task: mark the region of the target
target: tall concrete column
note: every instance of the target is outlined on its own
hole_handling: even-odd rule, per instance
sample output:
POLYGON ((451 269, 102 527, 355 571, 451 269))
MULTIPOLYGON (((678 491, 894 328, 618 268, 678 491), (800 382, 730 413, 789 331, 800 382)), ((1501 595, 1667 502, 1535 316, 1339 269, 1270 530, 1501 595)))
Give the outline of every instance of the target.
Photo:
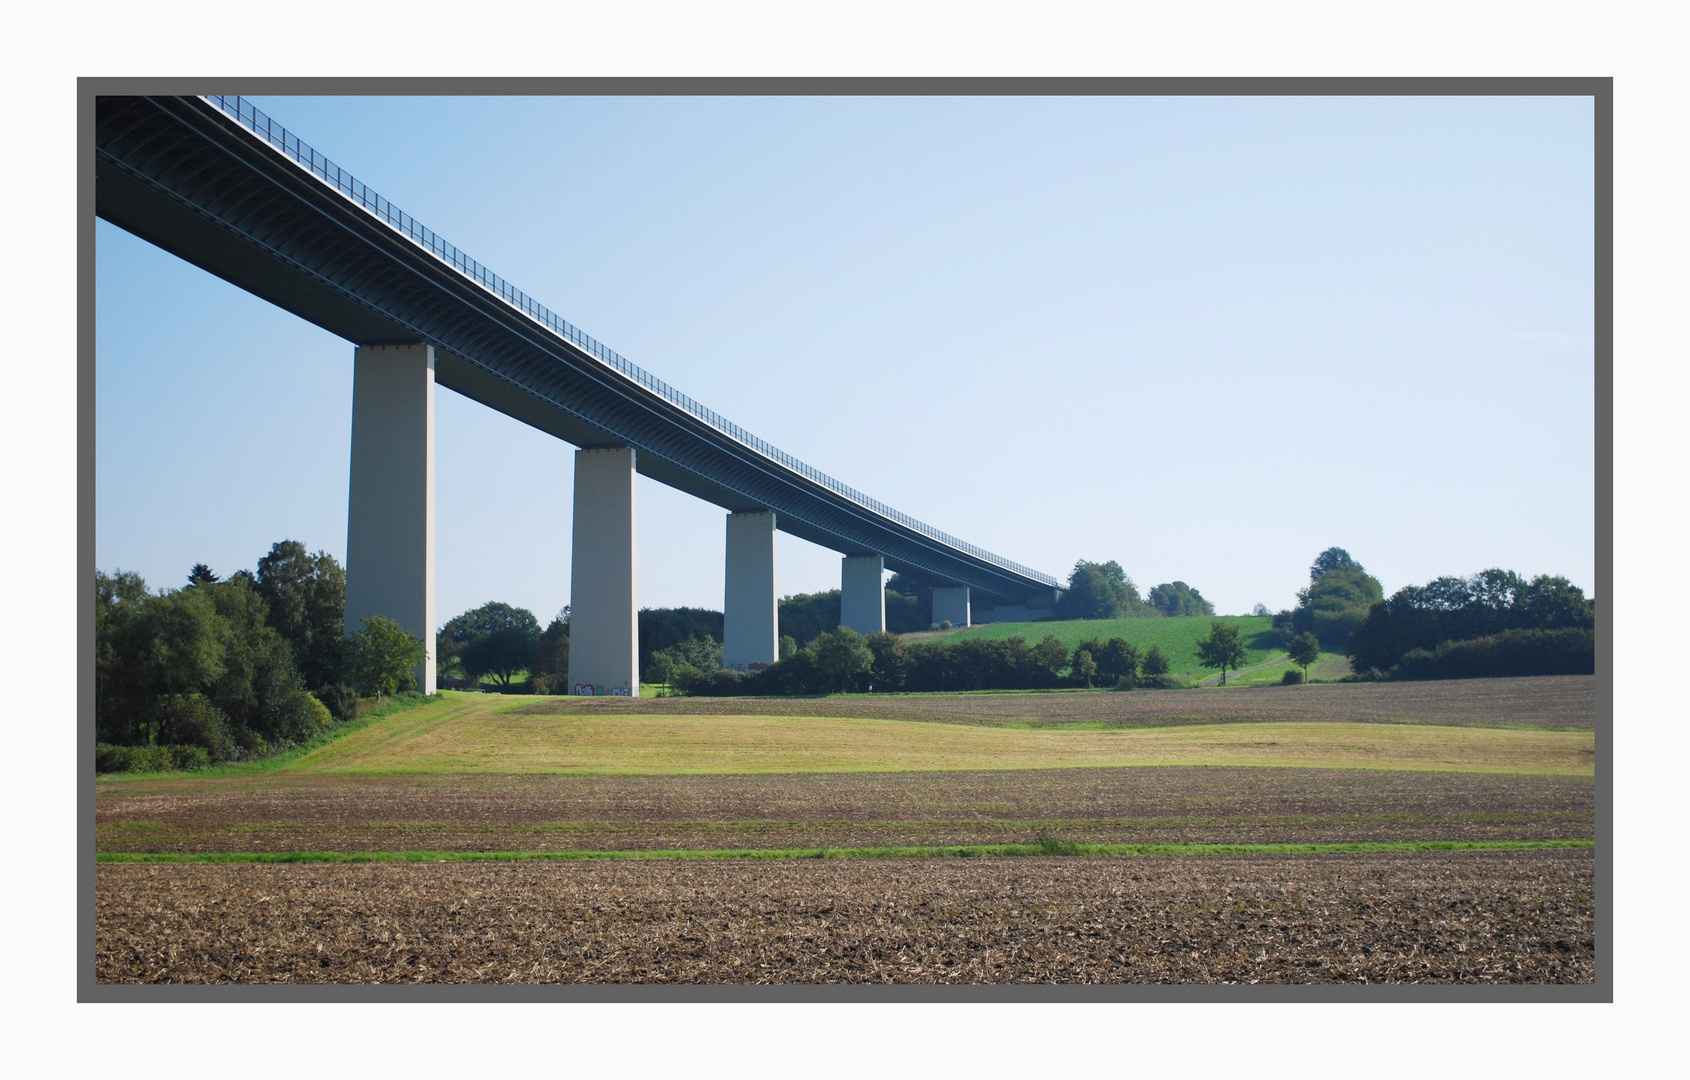
POLYGON ((884 559, 879 555, 853 555, 842 558, 841 625, 849 627, 865 635, 881 632, 885 629, 884 559))
POLYGON ((775 514, 771 512, 732 512, 726 518, 726 564, 725 571, 723 665, 727 667, 753 671, 778 660, 778 621, 775 561, 775 514))
POLYGON ((971 594, 968 586, 935 586, 932 591, 932 623, 937 624, 949 621, 953 627, 965 628, 971 625, 971 594))
POLYGON ((577 450, 575 461, 573 540, 571 587, 569 685, 570 693, 638 696, 638 644, 635 529, 635 450, 627 447, 577 450))
POLYGON ((345 630, 350 636, 363 628, 363 619, 380 614, 421 638, 425 648, 424 662, 415 670, 418 687, 430 695, 436 690, 435 645, 434 414, 434 351, 430 345, 358 346, 355 361, 345 601, 345 630))

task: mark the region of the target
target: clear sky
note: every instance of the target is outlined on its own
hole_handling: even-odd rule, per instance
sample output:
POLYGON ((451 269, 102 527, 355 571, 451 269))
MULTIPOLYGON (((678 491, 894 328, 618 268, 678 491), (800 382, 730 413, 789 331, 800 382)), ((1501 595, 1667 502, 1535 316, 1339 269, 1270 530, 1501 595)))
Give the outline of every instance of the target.
MULTIPOLYGON (((1589 99, 727 98, 258 98, 261 109, 444 237, 624 356, 775 444, 869 495, 1001 555, 1064 577, 1076 559, 1118 560, 1141 588, 1184 579, 1228 613, 1291 605, 1317 551, 1343 545, 1391 589, 1494 566, 1594 583, 1593 112, 1589 99)), ((353 347, 102 222, 97 229, 96 565, 176 586, 198 560, 227 575, 287 537, 344 558, 353 347)), ((441 388, 436 397, 439 619, 495 598, 532 609, 543 622, 568 601, 572 448, 441 388)), ((723 511, 640 479, 639 584, 641 606, 722 605, 723 511)), ((838 555, 783 535, 778 577, 783 594, 838 587, 838 555)))

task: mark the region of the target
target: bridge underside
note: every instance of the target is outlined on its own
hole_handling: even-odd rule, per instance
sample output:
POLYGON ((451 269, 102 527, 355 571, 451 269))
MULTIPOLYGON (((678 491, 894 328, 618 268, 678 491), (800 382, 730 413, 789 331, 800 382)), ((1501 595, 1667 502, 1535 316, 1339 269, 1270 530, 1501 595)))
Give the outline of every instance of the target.
POLYGON ((733 512, 775 512, 780 530, 851 556, 880 555, 888 568, 935 581, 969 586, 977 596, 1007 604, 1048 603, 1054 581, 905 524, 747 446, 647 385, 534 319, 301 167, 204 99, 192 98, 99 98, 96 107, 96 183, 98 216, 359 346, 422 343, 435 348, 435 382, 581 448, 633 446, 639 473, 733 512))

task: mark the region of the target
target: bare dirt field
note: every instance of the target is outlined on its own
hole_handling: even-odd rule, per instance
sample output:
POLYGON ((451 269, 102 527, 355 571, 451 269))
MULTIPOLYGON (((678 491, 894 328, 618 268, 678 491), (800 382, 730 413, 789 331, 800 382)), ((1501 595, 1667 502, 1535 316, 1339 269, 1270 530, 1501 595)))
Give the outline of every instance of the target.
POLYGON ((134 781, 96 789, 97 849, 110 852, 474 850, 524 851, 829 847, 1027 843, 1046 831, 1080 843, 1270 843, 1426 840, 1591 839, 1595 828, 1594 784, 1589 778, 1359 770, 1230 768, 1133 768, 982 772, 726 776, 529 776, 411 777, 265 776, 134 781))
POLYGON ((99 865, 96 870, 96 977, 103 982, 762 983, 1593 982, 1594 855, 1589 850, 1372 856, 807 860, 784 862, 505 863, 394 865, 99 865))
POLYGON ((1143 727, 1260 721, 1319 721, 1432 724, 1593 730, 1596 705, 1594 676, 1547 677, 1387 683, 1345 683, 1173 691, 1021 692, 903 695, 842 695, 823 698, 593 698, 561 697, 513 699, 526 714, 759 715, 889 719, 1021 727, 1143 727))

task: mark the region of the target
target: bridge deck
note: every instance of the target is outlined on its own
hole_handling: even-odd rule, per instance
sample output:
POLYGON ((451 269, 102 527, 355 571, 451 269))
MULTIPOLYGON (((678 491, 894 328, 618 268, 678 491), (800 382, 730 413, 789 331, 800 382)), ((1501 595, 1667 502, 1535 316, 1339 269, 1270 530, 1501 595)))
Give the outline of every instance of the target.
POLYGON ((437 383, 577 446, 633 445, 641 474, 730 510, 774 510, 779 529, 846 554, 881 554, 891 569, 970 586, 985 596, 1011 602, 1052 594, 1056 579, 946 534, 864 495, 759 439, 601 345, 453 247, 238 97, 101 97, 96 103, 96 183, 98 216, 357 345, 420 341, 435 345, 437 383))

